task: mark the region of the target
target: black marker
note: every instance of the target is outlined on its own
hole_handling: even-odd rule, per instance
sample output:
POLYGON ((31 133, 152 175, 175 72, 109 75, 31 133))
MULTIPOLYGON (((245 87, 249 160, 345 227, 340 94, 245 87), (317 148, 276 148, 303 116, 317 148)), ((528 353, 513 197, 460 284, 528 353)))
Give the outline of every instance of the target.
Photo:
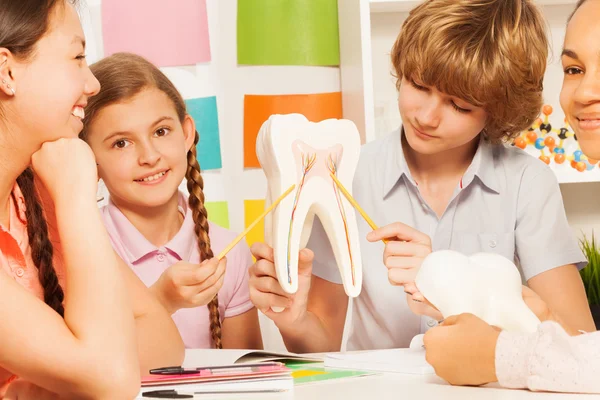
POLYGON ((192 398, 195 396, 191 394, 181 394, 179 393, 175 390, 155 390, 157 391, 152 391, 143 393, 141 397, 156 398, 176 399, 183 398, 192 398))

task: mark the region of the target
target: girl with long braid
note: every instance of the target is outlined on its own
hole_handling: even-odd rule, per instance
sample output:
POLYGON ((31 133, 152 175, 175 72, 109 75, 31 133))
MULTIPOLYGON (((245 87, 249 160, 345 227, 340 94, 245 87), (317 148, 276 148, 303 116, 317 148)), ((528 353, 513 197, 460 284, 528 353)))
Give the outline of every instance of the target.
POLYGON ((97 173, 93 152, 78 136, 82 128, 84 105, 101 89, 85 61, 85 38, 76 10, 77 0, 0 0, 0 400, 91 399, 131 399, 139 392, 140 374, 147 374, 149 369, 182 363, 184 347, 175 325, 160 303, 113 251, 96 203, 97 173))
POLYGON ((97 158, 99 175, 104 181, 110 194, 108 205, 101 210, 114 249, 152 291, 172 316, 187 348, 263 348, 257 312, 249 298, 247 269, 252 263, 251 254, 245 242, 239 244, 220 262, 213 253, 221 250, 235 237, 234 233, 208 222, 204 198, 204 184, 196 155, 196 148, 199 138, 193 119, 187 114, 183 98, 166 76, 156 67, 142 57, 127 53, 119 53, 106 58, 90 67, 102 86, 100 93, 88 102, 81 137, 89 143, 97 158), (189 199, 178 188, 184 177, 187 181, 189 199))

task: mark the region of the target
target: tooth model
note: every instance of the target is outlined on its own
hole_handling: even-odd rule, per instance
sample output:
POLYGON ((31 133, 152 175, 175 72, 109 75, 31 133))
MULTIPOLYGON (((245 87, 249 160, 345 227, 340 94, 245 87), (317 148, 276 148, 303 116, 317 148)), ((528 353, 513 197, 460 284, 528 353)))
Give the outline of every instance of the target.
POLYGON ((265 242, 273 247, 278 281, 286 293, 296 293, 298 286, 298 251, 307 245, 315 215, 319 217, 331 244, 346 293, 353 298, 360 293, 362 281, 362 267, 355 210, 338 188, 329 173, 334 173, 348 191, 352 193, 352 182, 360 152, 360 137, 357 129, 351 121, 331 119, 317 123, 309 122, 302 114, 272 115, 262 126, 258 135, 256 147, 258 159, 265 173, 268 183, 266 208, 292 185, 297 186, 265 219, 265 242))
POLYGON ((535 332, 540 322, 536 316, 527 306, 522 297, 522 286, 521 277, 516 266, 506 258, 493 253, 477 253, 468 257, 458 252, 450 250, 432 252, 423 262, 415 280, 415 284, 424 297, 440 311, 444 318, 465 313, 472 313, 489 324, 505 330, 525 333, 535 332))

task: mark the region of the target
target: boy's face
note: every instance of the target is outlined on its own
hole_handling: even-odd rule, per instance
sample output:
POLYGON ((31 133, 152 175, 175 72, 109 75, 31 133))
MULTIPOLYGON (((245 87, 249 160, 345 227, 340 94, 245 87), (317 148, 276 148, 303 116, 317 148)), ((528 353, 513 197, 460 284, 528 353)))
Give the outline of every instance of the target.
POLYGON ((445 94, 433 87, 427 87, 411 79, 403 78, 399 90, 398 104, 407 141, 412 149, 418 153, 428 155, 432 155, 455 149, 468 144, 479 135, 486 125, 487 114, 483 108, 474 106, 460 99, 445 94))
POLYGON ((600 17, 600 1, 587 1, 577 11, 568 25, 561 59, 564 72, 564 79, 560 97, 560 102, 568 122, 576 134, 583 152, 592 159, 600 159, 600 60, 598 56, 600 52, 600 26, 597 22, 600 17))
POLYGON ((144 90, 127 101, 112 104, 100 110, 88 128, 87 140, 95 154, 98 163, 99 175, 103 180, 114 202, 122 209, 134 210, 157 207, 167 204, 174 196, 185 175, 187 168, 187 154, 193 143, 195 136, 195 129, 193 121, 188 115, 182 124, 170 98, 158 89, 152 88, 144 90))

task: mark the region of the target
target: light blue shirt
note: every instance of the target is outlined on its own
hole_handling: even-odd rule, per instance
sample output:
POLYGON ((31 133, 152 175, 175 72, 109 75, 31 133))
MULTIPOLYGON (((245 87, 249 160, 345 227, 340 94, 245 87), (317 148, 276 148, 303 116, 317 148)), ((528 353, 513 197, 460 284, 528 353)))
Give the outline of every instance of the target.
MULTIPOLYGON (((576 264, 579 270, 586 265, 586 260, 568 224, 558 183, 553 171, 544 163, 517 148, 491 144, 482 138, 472 162, 455 191, 443 215, 439 218, 422 197, 404 158, 400 130, 363 146, 353 183, 353 197, 379 227, 399 221, 431 236, 433 250, 452 249, 468 255, 478 252, 494 252, 513 260, 519 267, 525 281, 541 273, 566 264, 576 264)), ((403 287, 391 286, 383 260, 384 243, 369 243, 365 237, 371 230, 364 220, 358 219, 363 269, 363 283, 361 295, 353 300, 347 348, 351 350, 408 347, 411 338, 436 325, 435 321, 414 315, 407 306, 403 287)), ((334 283, 341 283, 337 265, 322 225, 317 219, 307 247, 315 252, 313 274, 334 283)))

